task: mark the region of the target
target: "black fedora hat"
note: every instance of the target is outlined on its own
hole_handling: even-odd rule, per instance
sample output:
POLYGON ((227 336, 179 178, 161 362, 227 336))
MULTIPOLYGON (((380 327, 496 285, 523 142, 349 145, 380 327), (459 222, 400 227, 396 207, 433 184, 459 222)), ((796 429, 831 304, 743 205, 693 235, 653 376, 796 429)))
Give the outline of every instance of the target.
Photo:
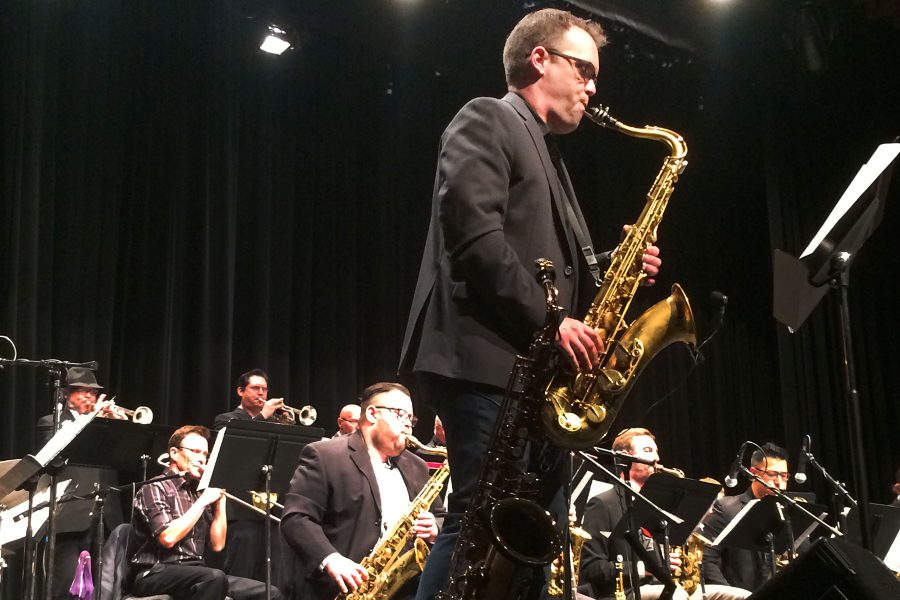
POLYGON ((98 384, 93 371, 84 367, 70 367, 67 371, 65 388, 82 388, 103 389, 103 386, 98 384))

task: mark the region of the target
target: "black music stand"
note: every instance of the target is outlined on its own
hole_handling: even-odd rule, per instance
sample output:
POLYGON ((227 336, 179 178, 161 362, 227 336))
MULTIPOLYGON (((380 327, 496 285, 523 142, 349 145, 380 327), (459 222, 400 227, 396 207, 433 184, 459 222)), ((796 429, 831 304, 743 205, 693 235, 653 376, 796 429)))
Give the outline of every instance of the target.
MULTIPOLYGON (((207 469, 197 489, 215 487, 236 491, 263 490, 267 500, 272 489, 286 489, 297 464, 300 450, 308 443, 322 439, 325 431, 320 428, 275 424, 245 420, 231 420, 219 431, 207 464, 207 469)), ((264 501, 266 515, 265 524, 266 566, 266 599, 271 599, 271 502, 264 501)))
MULTIPOLYGON (((871 552, 895 571, 900 570, 900 507, 870 503, 869 508, 872 545, 871 552)), ((847 539, 858 544, 861 540, 860 511, 850 510, 847 521, 847 539)))
POLYGON ((842 342, 842 363, 847 404, 851 456, 862 525, 862 544, 867 550, 872 550, 868 511, 868 480, 866 474, 861 421, 853 355, 849 306, 849 268, 863 245, 881 221, 894 162, 900 151, 900 143, 881 144, 871 158, 860 170, 813 239, 799 259, 779 250, 774 251, 773 267, 774 281, 773 298, 774 316, 792 332, 797 330, 829 289, 838 289, 840 294, 840 334, 842 342))
MULTIPOLYGON (((800 510, 774 496, 765 496, 764 498, 751 500, 720 533, 711 544, 716 546, 729 547, 764 553, 769 556, 771 575, 775 574, 775 558, 789 549, 793 550, 794 539, 793 532, 796 528, 805 532, 816 522, 809 513, 800 510)), ((828 510, 818 505, 808 506, 819 514, 828 510)))

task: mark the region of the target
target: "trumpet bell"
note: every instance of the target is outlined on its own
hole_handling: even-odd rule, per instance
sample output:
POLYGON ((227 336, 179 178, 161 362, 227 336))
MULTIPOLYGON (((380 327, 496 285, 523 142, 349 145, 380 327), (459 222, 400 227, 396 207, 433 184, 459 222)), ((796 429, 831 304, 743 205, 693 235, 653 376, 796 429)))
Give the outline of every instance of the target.
POLYGON ((139 406, 133 411, 131 415, 131 419, 134 423, 141 424, 148 424, 152 422, 153 418, 153 411, 149 407, 143 406, 139 406))

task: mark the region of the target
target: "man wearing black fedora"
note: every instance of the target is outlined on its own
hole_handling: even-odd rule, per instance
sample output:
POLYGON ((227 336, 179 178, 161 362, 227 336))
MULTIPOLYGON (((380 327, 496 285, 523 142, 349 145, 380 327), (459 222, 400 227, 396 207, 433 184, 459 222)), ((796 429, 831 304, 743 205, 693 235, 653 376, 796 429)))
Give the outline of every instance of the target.
MULTIPOLYGON (((92 551, 95 544, 94 535, 97 515, 93 500, 78 500, 60 505, 57 519, 57 535, 55 544, 52 599, 70 599, 69 591, 81 551, 85 550, 92 551)), ((60 412, 60 424, 74 420, 77 415, 87 414, 95 410, 97 404, 104 400, 103 387, 98 383, 93 371, 83 367, 72 367, 67 370, 63 391, 65 404, 60 412)), ((102 467, 66 466, 59 471, 58 481, 71 480, 66 492, 89 493, 95 481, 105 488, 119 485, 116 470, 102 467)), ((53 436, 53 414, 47 414, 37 421, 36 431, 39 449, 53 436)), ((123 521, 119 500, 106 503, 104 520, 108 531, 123 521)), ((104 409, 98 416, 118 418, 115 414, 104 409)))

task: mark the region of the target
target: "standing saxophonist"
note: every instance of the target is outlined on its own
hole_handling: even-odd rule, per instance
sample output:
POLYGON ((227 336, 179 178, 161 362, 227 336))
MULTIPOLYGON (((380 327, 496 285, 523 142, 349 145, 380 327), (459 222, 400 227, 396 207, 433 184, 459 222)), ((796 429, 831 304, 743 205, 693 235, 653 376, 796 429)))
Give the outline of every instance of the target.
MULTIPOLYGON (((600 26, 561 10, 545 9, 526 15, 511 32, 504 47, 503 60, 509 94, 502 98, 476 98, 461 109, 442 135, 432 203, 432 217, 406 332, 400 366, 402 375, 413 375, 418 394, 430 401, 445 427, 453 487, 447 520, 424 571, 417 598, 429 599, 445 585, 461 517, 473 493, 516 355, 526 353, 534 332, 543 327, 546 312, 544 291, 535 279, 534 260, 546 257, 556 266, 559 301, 567 315, 559 325, 558 348, 578 369, 594 367, 604 346, 596 331, 576 319, 590 304, 601 269, 609 257, 595 255, 589 233, 554 138, 578 127, 590 99, 597 92, 598 50, 607 40, 600 26)), ((649 246, 641 258, 650 284, 661 263, 656 246, 649 246)))
MULTIPOLYGON (((361 413, 359 430, 349 435, 312 443, 304 447, 286 497, 281 527, 283 535, 296 554, 298 562, 293 598, 331 600, 340 592, 354 590, 369 577, 360 563, 395 522, 406 515, 410 502, 429 480, 428 468, 423 460, 405 449, 415 420, 408 390, 398 383, 377 383, 365 388, 360 399, 361 413)), ((430 510, 419 513, 414 524, 415 536, 432 543, 439 531, 434 513, 443 511, 438 498, 430 510)))

